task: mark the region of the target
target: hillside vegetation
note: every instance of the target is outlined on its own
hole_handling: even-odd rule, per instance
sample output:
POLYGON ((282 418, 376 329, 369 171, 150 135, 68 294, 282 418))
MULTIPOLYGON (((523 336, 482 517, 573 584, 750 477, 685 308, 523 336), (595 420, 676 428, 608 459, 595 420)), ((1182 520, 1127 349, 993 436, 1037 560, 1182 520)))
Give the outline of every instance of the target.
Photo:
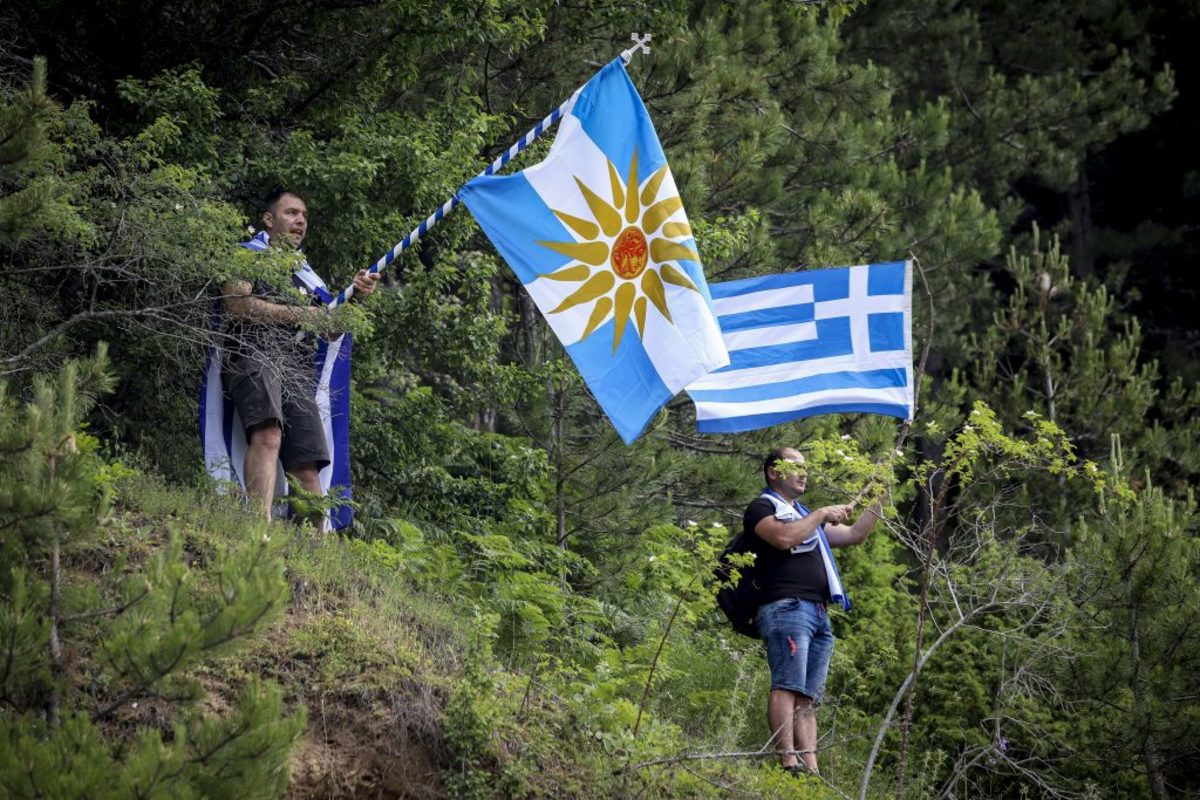
MULTIPOLYGON (((0 795, 13 798, 980 797, 1170 797, 1200 793, 1200 542, 1194 491, 1200 467, 1200 395, 1195 320, 1196 122, 1186 110, 1195 86, 1196 11, 1178 1, 1135 10, 1123 2, 687 2, 447 2, 70 4, 35 0, 0 10, 0 639, 0 795), (663 141, 710 281, 837 265, 915 258, 913 339, 922 374, 912 425, 869 415, 823 416, 742 435, 699 436, 688 400, 676 397, 632 446, 621 443, 535 306, 464 209, 451 215, 386 272, 380 290, 336 319, 355 336, 352 421, 355 525, 337 534, 259 518, 203 472, 196 428, 198 386, 219 287, 231 278, 286 278, 287 264, 236 247, 259 222, 259 197, 280 186, 302 193, 312 214, 305 256, 340 289, 628 44, 630 31, 653 32, 652 50, 628 66, 663 141), (821 776, 796 779, 776 766, 764 713, 769 680, 761 644, 733 633, 714 605, 713 565, 761 485, 763 453, 783 443, 803 448, 810 466, 809 506, 849 501, 871 478, 887 514, 867 543, 838 553, 854 609, 832 617, 838 642, 820 717, 821 776)), ((532 165, 550 147, 547 136, 508 169, 532 165)))

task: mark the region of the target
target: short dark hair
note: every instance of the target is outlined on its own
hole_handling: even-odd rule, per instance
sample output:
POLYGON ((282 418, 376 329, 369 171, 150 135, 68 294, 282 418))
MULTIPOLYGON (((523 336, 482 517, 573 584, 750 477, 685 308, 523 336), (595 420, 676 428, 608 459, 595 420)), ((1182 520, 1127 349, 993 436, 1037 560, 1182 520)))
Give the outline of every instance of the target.
POLYGON ((276 206, 283 196, 288 195, 293 195, 303 200, 303 197, 297 192, 291 189, 283 187, 279 187, 270 191, 263 197, 262 206, 262 211, 273 213, 276 206))
POLYGON ((792 450, 799 452, 796 448, 788 446, 774 448, 768 452, 764 458, 763 463, 763 470, 764 480, 769 484, 770 479, 767 473, 769 469, 774 467, 776 462, 785 458, 785 451, 792 450))

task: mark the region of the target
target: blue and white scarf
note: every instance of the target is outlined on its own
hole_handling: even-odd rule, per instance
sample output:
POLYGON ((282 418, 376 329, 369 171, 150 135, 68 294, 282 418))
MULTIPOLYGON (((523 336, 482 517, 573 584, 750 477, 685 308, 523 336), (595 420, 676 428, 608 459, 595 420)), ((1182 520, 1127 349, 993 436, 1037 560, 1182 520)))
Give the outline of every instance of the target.
MULTIPOLYGON (((803 554, 819 548, 828 583, 830 594, 832 601, 841 605, 845 611, 850 611, 851 605, 842 583, 832 551, 824 532, 823 527, 819 525, 812 536, 790 549, 793 554, 803 554)), ((790 504, 774 491, 767 487, 760 496, 770 501, 776 508, 775 518, 785 522, 801 520, 812 512, 797 500, 790 504)))
MULTIPOLYGON (((349 453, 349 439, 351 336, 344 334, 331 341, 320 340, 315 355, 314 366, 317 379, 315 400, 322 419, 331 461, 319 474, 323 495, 336 486, 338 497, 352 498, 349 453)), ((247 444, 245 433, 235 406, 224 396, 220 349, 212 346, 207 354, 199 401, 199 424, 206 468, 211 476, 223 484, 236 483, 245 491, 244 467, 247 444)), ((298 288, 328 304, 334 299, 324 282, 306 262, 293 274, 293 281, 298 288)), ((332 507, 325 524, 327 529, 343 529, 352 523, 352 511, 349 505, 332 507)), ((259 253, 270 248, 268 234, 263 230, 242 245, 259 253)), ((288 488, 282 464, 277 469, 276 497, 286 496, 288 488)), ((214 330, 220 326, 221 303, 219 299, 214 306, 214 330)))

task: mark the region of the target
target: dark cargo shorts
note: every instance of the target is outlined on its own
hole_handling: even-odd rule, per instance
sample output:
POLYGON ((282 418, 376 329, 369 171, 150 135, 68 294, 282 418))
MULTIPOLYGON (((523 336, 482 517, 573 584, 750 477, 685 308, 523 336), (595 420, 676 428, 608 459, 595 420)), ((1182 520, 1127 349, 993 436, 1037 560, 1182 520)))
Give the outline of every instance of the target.
POLYGON ((283 392, 279 371, 273 366, 252 358, 233 358, 225 367, 225 393, 237 409, 248 439, 251 430, 273 420, 282 428, 282 441, 280 459, 286 469, 312 461, 319 470, 330 464, 330 457, 325 438, 324 425, 312 394, 303 392, 283 392))

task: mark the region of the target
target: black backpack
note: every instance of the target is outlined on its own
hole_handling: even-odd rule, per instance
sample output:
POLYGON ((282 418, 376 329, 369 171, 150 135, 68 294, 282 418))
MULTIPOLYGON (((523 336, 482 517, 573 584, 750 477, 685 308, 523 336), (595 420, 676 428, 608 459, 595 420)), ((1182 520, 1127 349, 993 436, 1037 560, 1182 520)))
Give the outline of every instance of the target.
POLYGON ((737 633, 756 639, 761 638, 755 620, 761 601, 761 591, 756 579, 756 569, 754 564, 736 568, 741 576, 736 584, 731 584, 731 575, 734 568, 728 561, 729 555, 752 553, 749 540, 744 531, 734 537, 725 548, 714 571, 714 576, 721 586, 716 596, 717 604, 737 633))

